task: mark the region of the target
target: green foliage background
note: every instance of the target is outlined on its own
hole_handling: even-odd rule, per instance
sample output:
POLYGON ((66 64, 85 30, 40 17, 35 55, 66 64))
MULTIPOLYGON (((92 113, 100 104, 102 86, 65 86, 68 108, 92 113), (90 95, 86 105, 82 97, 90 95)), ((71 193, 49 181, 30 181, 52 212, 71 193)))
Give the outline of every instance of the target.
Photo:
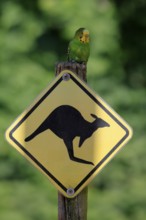
POLYGON ((86 0, 82 1, 74 0, 35 0, 1 0, 0 3, 0 199, 0 219, 3 220, 53 220, 57 219, 57 193, 55 188, 51 185, 47 179, 34 168, 16 151, 5 141, 4 136, 5 130, 13 121, 33 100, 47 85, 54 77, 54 67, 56 62, 66 60, 66 55, 68 43, 77 28, 81 27, 85 27, 89 29, 91 34, 91 54, 88 65, 88 84, 122 116, 133 127, 134 133, 133 139, 123 149, 93 181, 89 186, 88 211, 88 220, 94 220, 98 219, 107 220, 142 220, 146 218, 146 192, 145 188, 146 176, 146 164, 145 160, 146 156, 145 144, 146 140, 145 132, 146 126, 146 119, 145 115, 146 109, 146 24, 146 4, 144 0, 133 0, 125 1, 115 0, 111 1, 107 0, 86 0))

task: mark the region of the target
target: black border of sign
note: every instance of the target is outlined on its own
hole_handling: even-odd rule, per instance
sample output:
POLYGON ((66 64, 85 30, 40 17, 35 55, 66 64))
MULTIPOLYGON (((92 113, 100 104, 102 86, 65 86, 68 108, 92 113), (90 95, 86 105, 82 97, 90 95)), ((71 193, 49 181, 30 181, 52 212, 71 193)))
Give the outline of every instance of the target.
MULTIPOLYGON (((29 116, 42 102, 45 98, 47 98, 50 93, 63 81, 62 77, 60 77, 56 83, 42 96, 39 100, 26 114, 16 125, 10 132, 9 135, 10 138, 30 159, 53 180, 58 185, 66 192, 67 190, 67 188, 52 175, 40 162, 23 147, 13 136, 13 134, 18 127, 26 120, 29 116)), ((70 78, 95 102, 98 105, 117 123, 125 132, 125 134, 122 138, 111 150, 99 163, 95 166, 81 182, 75 187, 74 191, 76 192, 89 178, 106 160, 120 145, 129 135, 129 130, 112 114, 108 109, 104 107, 105 106, 91 94, 77 79, 70 74, 70 78)))

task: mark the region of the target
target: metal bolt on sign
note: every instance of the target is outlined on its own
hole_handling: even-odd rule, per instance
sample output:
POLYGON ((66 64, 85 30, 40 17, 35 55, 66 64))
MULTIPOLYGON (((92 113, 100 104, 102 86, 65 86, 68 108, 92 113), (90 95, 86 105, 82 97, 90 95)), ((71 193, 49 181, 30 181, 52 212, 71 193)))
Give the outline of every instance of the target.
POLYGON ((62 77, 62 78, 64 81, 68 81, 70 79, 70 75, 68 73, 64 73, 62 77))
POLYGON ((74 194, 74 189, 72 188, 68 188, 67 191, 68 196, 73 196, 74 194))

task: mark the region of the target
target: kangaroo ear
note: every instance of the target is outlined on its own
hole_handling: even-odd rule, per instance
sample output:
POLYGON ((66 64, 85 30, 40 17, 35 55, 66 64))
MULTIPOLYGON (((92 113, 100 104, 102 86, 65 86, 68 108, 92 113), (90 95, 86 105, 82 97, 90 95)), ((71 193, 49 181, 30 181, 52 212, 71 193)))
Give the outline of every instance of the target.
POLYGON ((96 115, 92 114, 91 115, 92 117, 96 119, 98 118, 96 115))

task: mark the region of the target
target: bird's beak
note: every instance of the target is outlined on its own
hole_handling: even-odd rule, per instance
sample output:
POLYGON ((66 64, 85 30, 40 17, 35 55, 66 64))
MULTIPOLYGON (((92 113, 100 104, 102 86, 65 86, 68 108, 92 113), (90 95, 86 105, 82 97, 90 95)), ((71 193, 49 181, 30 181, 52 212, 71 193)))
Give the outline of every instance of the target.
POLYGON ((88 43, 89 41, 89 31, 88 30, 84 30, 83 33, 83 37, 82 38, 83 42, 88 43))

